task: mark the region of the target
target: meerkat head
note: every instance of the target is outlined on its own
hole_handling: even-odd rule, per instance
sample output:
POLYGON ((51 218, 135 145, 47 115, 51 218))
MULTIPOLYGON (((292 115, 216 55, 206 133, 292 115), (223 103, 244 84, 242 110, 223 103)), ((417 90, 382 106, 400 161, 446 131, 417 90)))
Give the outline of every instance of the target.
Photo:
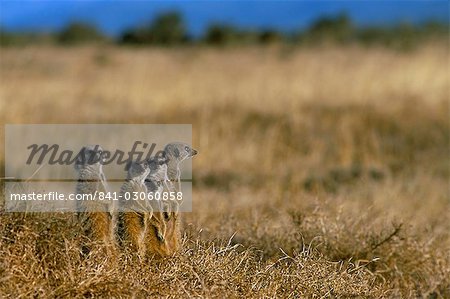
POLYGON ((192 147, 185 143, 179 142, 173 142, 166 145, 162 153, 166 155, 168 162, 167 161, 168 167, 167 172, 169 180, 178 180, 180 185, 181 166, 182 162, 186 160, 191 158, 198 153, 197 150, 193 149, 192 147))
POLYGON ((84 169, 94 171, 101 171, 102 165, 105 160, 102 147, 98 145, 87 145, 82 148, 76 157, 74 168, 79 171, 84 169))
POLYGON ((142 161, 138 162, 132 161, 134 162, 128 162, 127 167, 128 170, 127 175, 127 179, 130 180, 144 181, 151 171, 151 169, 147 161, 142 161))
POLYGON ((179 142, 174 142, 167 144, 164 149, 164 151, 166 154, 168 159, 170 160, 174 160, 178 162, 181 162, 187 159, 192 157, 198 153, 198 151, 192 148, 192 147, 185 143, 179 142))

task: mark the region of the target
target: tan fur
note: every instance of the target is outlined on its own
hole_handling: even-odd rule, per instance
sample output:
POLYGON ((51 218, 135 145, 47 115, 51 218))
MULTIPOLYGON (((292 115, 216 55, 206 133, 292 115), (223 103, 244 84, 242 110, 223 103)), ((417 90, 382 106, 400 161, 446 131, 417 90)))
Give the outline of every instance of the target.
POLYGON ((180 241, 181 235, 179 218, 177 214, 173 212, 155 212, 150 219, 146 219, 145 240, 145 247, 147 255, 166 256, 170 256, 177 252, 180 248, 180 241))
POLYGON ((142 232, 144 220, 144 214, 135 212, 120 213, 120 220, 123 224, 124 233, 122 233, 122 239, 123 244, 134 252, 142 253, 144 249, 142 241, 142 232))
MULTIPOLYGON (((84 233, 91 242, 98 243, 105 245, 107 250, 110 254, 114 253, 115 241, 114 235, 115 225, 114 215, 110 212, 111 208, 111 203, 107 201, 103 202, 96 200, 89 200, 77 201, 77 207, 78 211, 77 216, 79 222, 82 227, 84 233)), ((87 165, 79 162, 76 166, 76 170, 78 171, 78 182, 76 188, 77 194, 93 194, 101 192, 107 192, 104 175, 100 164, 87 165)))
POLYGON ((133 251, 140 253, 144 252, 143 235, 144 215, 152 212, 151 207, 147 206, 145 201, 137 201, 133 200, 134 192, 142 193, 147 193, 148 191, 144 181, 150 170, 147 164, 144 163, 129 170, 128 178, 121 188, 121 198, 120 202, 121 208, 121 212, 119 213, 118 236, 121 243, 133 251))
MULTIPOLYGON (((169 256, 178 251, 180 242, 180 225, 178 215, 173 209, 166 212, 162 212, 163 207, 161 202, 152 202, 159 205, 157 212, 153 212, 153 209, 148 202, 141 203, 134 201, 127 201, 121 200, 122 211, 119 216, 119 236, 121 243, 133 251, 143 255, 169 256)), ((163 182, 167 175, 167 167, 166 160, 158 160, 156 158, 144 164, 132 164, 133 167, 129 169, 127 181, 124 184, 121 189, 123 196, 128 192, 163 192, 163 182), (144 168, 150 168, 144 172, 144 168)))
POLYGON ((141 255, 155 255, 161 257, 172 255, 180 249, 180 232, 179 217, 173 212, 168 213, 166 212, 143 213, 131 212, 121 213, 120 218, 124 228, 123 239, 123 244, 129 249, 141 255))

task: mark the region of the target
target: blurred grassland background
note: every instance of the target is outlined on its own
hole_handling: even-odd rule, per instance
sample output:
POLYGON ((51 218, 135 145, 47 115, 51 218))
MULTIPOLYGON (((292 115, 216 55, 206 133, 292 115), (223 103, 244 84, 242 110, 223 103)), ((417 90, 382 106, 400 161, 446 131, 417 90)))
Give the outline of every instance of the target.
POLYGON ((80 236, 67 214, 0 214, 0 297, 7 297, 122 297, 134 296, 205 297, 361 297, 450 298, 449 93, 448 34, 422 41, 406 49, 379 43, 370 46, 357 42, 342 43, 334 40, 300 46, 283 42, 266 45, 202 46, 198 45, 138 47, 117 46, 113 43, 83 43, 73 47, 61 47, 49 42, 0 48, 0 109, 3 123, 193 123, 193 145, 200 153, 193 161, 194 211, 183 216, 183 250, 178 256, 160 262, 142 261, 124 253, 119 260, 82 258, 79 253, 80 236))

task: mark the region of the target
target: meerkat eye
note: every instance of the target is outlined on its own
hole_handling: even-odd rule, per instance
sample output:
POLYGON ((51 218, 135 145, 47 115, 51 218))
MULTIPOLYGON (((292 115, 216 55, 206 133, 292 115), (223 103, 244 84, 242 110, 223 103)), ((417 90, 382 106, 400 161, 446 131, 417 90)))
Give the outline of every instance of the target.
POLYGON ((188 153, 190 150, 191 149, 187 146, 186 145, 185 149, 188 153))

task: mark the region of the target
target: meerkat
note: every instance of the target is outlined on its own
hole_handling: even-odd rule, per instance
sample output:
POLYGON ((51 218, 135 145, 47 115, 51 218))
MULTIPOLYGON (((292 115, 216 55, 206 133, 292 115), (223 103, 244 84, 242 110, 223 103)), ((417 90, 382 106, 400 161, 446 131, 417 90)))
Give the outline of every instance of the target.
POLYGON ((155 207, 154 211, 150 217, 146 217, 145 230, 145 246, 147 255, 168 256, 179 250, 179 219, 171 211, 169 205, 161 199, 161 195, 168 182, 168 163, 169 161, 165 152, 148 161, 153 171, 146 178, 145 183, 149 191, 153 193, 156 200, 152 202, 155 207))
POLYGON ((82 227, 84 233, 91 241, 98 242, 102 242, 110 247, 114 245, 114 240, 115 220, 113 214, 112 202, 105 200, 103 201, 99 200, 100 194, 108 192, 106 179, 102 169, 102 164, 104 160, 102 153, 103 149, 97 145, 90 145, 82 148, 75 161, 74 167, 78 174, 78 181, 76 187, 76 194, 88 195, 84 199, 77 201, 77 218, 82 227))
POLYGON ((144 182, 151 170, 147 161, 140 162, 142 163, 134 162, 129 163, 127 178, 120 191, 120 209, 118 223, 118 236, 120 244, 128 246, 134 251, 137 251, 140 255, 144 250, 144 244, 143 240, 145 235, 143 228, 145 227, 146 219, 151 215, 153 211, 151 206, 145 198, 148 193, 148 188, 144 182), (142 195, 146 195, 142 201, 141 197, 142 195))
MULTIPOLYGON (((146 242, 147 252, 156 254, 160 256, 166 256, 171 255, 179 250, 181 237, 181 219, 178 208, 179 203, 175 202, 170 202, 170 204, 165 206, 164 202, 160 202, 160 207, 159 212, 154 212, 150 220, 146 236, 146 242)), ((193 149, 187 144, 179 142, 174 142, 166 145, 159 158, 165 160, 167 168, 164 179, 165 185, 169 192, 176 191, 181 191, 181 166, 182 162, 196 155, 197 151, 193 149), (178 189, 174 186, 174 182, 178 182, 178 189)), ((163 178, 149 175, 148 181, 153 182, 157 179, 163 178)))

